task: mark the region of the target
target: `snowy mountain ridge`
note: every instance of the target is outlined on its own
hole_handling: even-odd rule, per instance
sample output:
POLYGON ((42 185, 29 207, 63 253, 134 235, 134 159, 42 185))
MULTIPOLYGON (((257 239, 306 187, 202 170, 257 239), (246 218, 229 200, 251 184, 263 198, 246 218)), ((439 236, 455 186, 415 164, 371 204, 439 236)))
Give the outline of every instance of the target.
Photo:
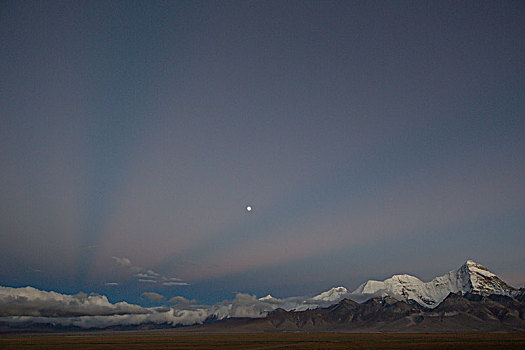
POLYGON ((498 277, 483 266, 471 260, 467 260, 459 269, 451 271, 428 282, 424 282, 413 276, 405 274, 401 275, 395 275, 383 281, 370 280, 362 284, 348 296, 351 298, 358 296, 386 294, 400 300, 413 300, 425 307, 433 308, 440 304, 451 292, 463 294, 467 292, 484 295, 497 294, 510 296, 517 290, 508 285, 498 277))

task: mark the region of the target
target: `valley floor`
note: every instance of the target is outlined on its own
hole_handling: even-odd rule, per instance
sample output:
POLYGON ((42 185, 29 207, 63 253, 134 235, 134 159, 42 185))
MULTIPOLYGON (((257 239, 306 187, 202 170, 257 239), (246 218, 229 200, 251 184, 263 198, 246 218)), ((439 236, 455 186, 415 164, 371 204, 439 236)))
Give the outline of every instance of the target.
POLYGON ((59 334, 22 334, 0 335, 0 349, 164 349, 525 349, 525 333, 423 334, 393 334, 375 333, 363 334, 341 333, 275 333, 253 334, 183 334, 165 331, 63 333, 59 334))

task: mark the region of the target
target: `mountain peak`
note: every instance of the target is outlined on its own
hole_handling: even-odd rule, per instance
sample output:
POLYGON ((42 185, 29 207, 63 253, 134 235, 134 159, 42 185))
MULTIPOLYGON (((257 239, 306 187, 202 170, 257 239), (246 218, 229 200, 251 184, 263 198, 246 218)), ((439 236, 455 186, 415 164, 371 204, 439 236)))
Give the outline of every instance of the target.
POLYGON ((483 270, 488 272, 488 269, 484 266, 474 261, 469 259, 464 263, 462 267, 465 267, 469 269, 473 268, 476 269, 483 270))
POLYGON ((510 286, 503 281, 495 274, 491 272, 485 267, 483 265, 479 264, 472 260, 467 260, 460 270, 464 270, 468 275, 471 288, 468 292, 473 292, 478 294, 487 295, 493 294, 510 295, 514 290, 514 288, 510 286))
POLYGON ((349 293, 349 291, 344 287, 342 286, 338 286, 340 287, 335 287, 330 289, 330 290, 323 292, 311 298, 314 300, 327 301, 335 301, 339 299, 344 295, 349 293))
POLYGON ((275 300, 279 300, 275 298, 270 294, 267 295, 267 296, 259 298, 258 300, 261 301, 275 300))
POLYGON ((395 274, 387 280, 398 281, 402 283, 419 282, 422 282, 417 277, 407 274, 395 274))
POLYGON ((467 260, 460 268, 459 270, 463 270, 468 273, 468 274, 472 280, 473 275, 475 280, 477 275, 488 277, 489 278, 497 277, 494 273, 490 272, 486 267, 472 260, 467 260))

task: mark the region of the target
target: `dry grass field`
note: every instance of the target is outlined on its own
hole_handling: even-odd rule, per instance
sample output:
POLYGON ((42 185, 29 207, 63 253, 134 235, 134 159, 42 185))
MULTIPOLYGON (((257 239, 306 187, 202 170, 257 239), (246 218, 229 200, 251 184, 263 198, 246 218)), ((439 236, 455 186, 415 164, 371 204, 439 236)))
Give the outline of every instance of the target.
POLYGON ((0 336, 0 349, 7 349, 525 349, 525 333, 434 334, 358 334, 344 333, 335 334, 329 333, 307 334, 274 333, 270 334, 182 334, 157 331, 153 332, 124 332, 86 333, 6 335, 0 336))

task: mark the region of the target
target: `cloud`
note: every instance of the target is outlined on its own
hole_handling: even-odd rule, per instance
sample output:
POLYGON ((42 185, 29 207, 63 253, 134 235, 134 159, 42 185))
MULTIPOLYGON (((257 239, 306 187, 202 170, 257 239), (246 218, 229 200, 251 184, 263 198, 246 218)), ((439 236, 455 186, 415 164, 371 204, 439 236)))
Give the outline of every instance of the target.
POLYGON ((106 282, 105 285, 108 286, 117 286, 120 284, 116 282, 106 282))
MULTIPOLYGON (((180 296, 173 297, 167 301, 175 305, 168 307, 159 307, 147 308, 123 302, 113 304, 108 301, 107 297, 101 295, 80 293, 75 295, 66 295, 54 292, 47 292, 30 287, 20 288, 0 287, 0 322, 6 322, 10 324, 22 324, 26 323, 49 324, 87 328, 104 328, 112 326, 134 326, 142 324, 190 325, 202 323, 207 319, 222 319, 232 317, 249 317, 253 318, 264 317, 270 312, 278 308, 282 308, 286 310, 303 310, 329 306, 337 301, 325 301, 304 297, 294 297, 281 299, 275 298, 263 298, 259 299, 254 295, 238 292, 233 300, 226 300, 210 306, 202 305, 192 305, 196 302, 180 296)), ((141 296, 157 302, 163 300, 165 296, 152 292, 145 292, 141 296)), ((348 294, 340 297, 352 297, 348 294)))
POLYGON ((194 299, 190 300, 185 298, 181 296, 175 296, 168 300, 169 303, 178 304, 193 304, 197 301, 194 299))
MULTIPOLYGON (((101 295, 80 293, 75 295, 66 295, 54 292, 41 291, 32 287, 18 288, 0 287, 0 322, 5 322, 11 324, 22 324, 26 323, 41 324, 49 324, 65 326, 74 326, 82 328, 103 328, 113 326, 129 326, 153 323, 153 324, 186 325, 201 323, 209 317, 212 310, 209 306, 192 306, 186 303, 183 308, 167 307, 146 308, 136 305, 121 302, 114 304, 110 303, 106 297, 101 295)), ((164 296, 151 292, 142 294, 151 300, 160 300, 164 296)))
POLYGON ((209 316, 208 310, 204 308, 189 310, 176 310, 171 308, 166 310, 156 311, 146 314, 127 314, 121 315, 99 316, 58 317, 33 317, 27 316, 5 317, 0 317, 0 321, 6 322, 12 324, 30 323, 37 324, 49 324, 65 326, 73 326, 86 329, 91 328, 102 328, 120 326, 137 326, 143 324, 166 324, 174 326, 181 325, 190 325, 204 322, 209 316))
POLYGON ((130 267, 131 265, 131 261, 127 258, 125 257, 121 258, 117 257, 113 257, 113 258, 116 262, 118 264, 124 267, 130 267))
POLYGON ((118 265, 127 269, 137 278, 138 282, 143 283, 147 283, 160 284, 164 286, 188 286, 190 283, 184 282, 178 278, 172 277, 168 277, 161 274, 150 269, 146 269, 139 266, 133 265, 130 259, 125 257, 112 257, 118 265))
POLYGON ((188 286, 189 284, 185 282, 180 282, 168 281, 166 282, 162 282, 162 285, 167 286, 188 286))
POLYGON ((66 295, 54 292, 49 292, 43 291, 30 287, 20 288, 0 287, 0 316, 70 317, 79 316, 104 316, 130 314, 146 314, 151 312, 149 310, 140 306, 121 302, 114 304, 110 303, 105 295, 79 293, 75 295, 66 295))
POLYGON ((141 294, 141 296, 146 298, 153 302, 158 302, 164 299, 164 296, 160 294, 153 292, 145 292, 141 294))

